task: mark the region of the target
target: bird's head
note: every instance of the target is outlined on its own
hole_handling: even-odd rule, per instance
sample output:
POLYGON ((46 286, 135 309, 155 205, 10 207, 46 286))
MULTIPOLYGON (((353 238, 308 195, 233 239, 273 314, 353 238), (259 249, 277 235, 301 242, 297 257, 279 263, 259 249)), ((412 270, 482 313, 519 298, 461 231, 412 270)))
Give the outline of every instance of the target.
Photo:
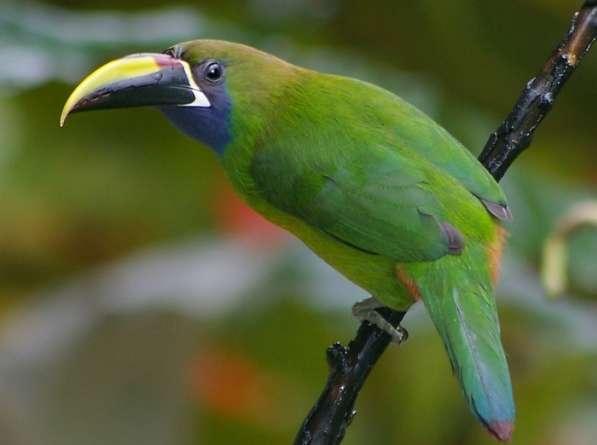
POLYGON ((135 54, 107 63, 86 77, 69 97, 63 109, 60 122, 61 127, 69 115, 78 112, 103 109, 151 106, 159 108, 180 130, 222 154, 233 139, 234 134, 263 126, 263 120, 275 113, 275 103, 287 81, 291 79, 298 68, 270 55, 244 45, 212 40, 196 40, 175 45, 162 53, 135 54))

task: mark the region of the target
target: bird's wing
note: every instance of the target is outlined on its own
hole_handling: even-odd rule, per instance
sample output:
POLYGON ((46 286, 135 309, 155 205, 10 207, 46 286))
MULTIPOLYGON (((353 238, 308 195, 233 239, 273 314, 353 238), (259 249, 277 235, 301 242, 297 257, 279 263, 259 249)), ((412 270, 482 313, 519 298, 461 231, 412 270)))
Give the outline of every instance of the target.
POLYGON ((396 119, 395 126, 404 146, 421 155, 430 162, 456 179, 468 190, 479 199, 490 213, 497 218, 503 220, 509 220, 511 216, 504 193, 488 171, 483 167, 474 155, 449 133, 424 113, 401 99, 397 97, 393 107, 409 118, 396 119))
POLYGON ((436 259, 450 253, 459 253, 463 246, 463 238, 456 228, 447 222, 444 211, 424 173, 415 162, 391 150, 374 150, 365 150, 343 157, 307 155, 298 159, 280 150, 262 150, 254 159, 252 170, 254 179, 260 194, 271 204, 321 230, 344 243, 361 250, 390 257, 398 261, 422 261, 436 259))

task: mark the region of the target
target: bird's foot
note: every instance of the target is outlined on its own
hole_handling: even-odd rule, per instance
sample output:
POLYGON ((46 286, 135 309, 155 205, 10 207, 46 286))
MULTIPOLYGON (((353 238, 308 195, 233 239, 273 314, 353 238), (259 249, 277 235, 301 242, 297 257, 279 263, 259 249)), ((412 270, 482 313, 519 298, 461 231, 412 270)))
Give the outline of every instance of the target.
POLYGON ((376 310, 386 306, 373 297, 372 297, 367 299, 360 301, 353 305, 352 310, 353 316, 361 321, 367 321, 389 335, 394 343, 400 344, 408 339, 408 332, 403 327, 399 325, 395 327, 383 317, 383 315, 376 310))

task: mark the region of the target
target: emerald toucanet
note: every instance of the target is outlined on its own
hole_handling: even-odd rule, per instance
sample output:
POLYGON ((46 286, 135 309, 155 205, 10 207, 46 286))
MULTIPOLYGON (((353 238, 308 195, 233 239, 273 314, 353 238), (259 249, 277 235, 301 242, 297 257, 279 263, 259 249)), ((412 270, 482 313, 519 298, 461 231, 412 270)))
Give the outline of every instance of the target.
POLYGON ((61 125, 69 114, 89 110, 141 106, 157 106, 177 128, 214 150, 237 192, 257 211, 276 224, 293 233, 344 276, 367 291, 376 299, 356 306, 356 313, 383 327, 399 340, 401 333, 384 324, 373 308, 384 305, 404 312, 421 298, 442 338, 453 367, 472 411, 498 439, 507 440, 511 436, 515 411, 507 361, 501 344, 498 317, 492 291, 497 278, 504 235, 500 222, 510 216, 502 189, 470 152, 428 116, 386 90, 358 80, 307 70, 247 46, 222 41, 200 40, 177 44, 163 53, 136 54, 108 63, 84 79, 68 99, 61 117, 61 125))

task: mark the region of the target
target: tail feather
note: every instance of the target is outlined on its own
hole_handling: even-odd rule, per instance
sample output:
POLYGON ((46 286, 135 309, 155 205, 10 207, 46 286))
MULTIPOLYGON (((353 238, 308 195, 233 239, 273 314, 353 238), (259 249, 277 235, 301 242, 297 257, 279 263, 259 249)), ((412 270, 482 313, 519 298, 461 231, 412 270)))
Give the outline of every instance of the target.
POLYGON ((477 270, 473 264, 468 267, 463 267, 464 258, 446 258, 427 266, 428 269, 420 282, 420 292, 429 313, 444 342, 454 371, 459 380, 470 407, 477 417, 497 439, 504 441, 509 440, 512 434, 515 411, 508 365, 501 342, 499 324, 495 302, 491 293, 491 286, 486 272, 477 270))

